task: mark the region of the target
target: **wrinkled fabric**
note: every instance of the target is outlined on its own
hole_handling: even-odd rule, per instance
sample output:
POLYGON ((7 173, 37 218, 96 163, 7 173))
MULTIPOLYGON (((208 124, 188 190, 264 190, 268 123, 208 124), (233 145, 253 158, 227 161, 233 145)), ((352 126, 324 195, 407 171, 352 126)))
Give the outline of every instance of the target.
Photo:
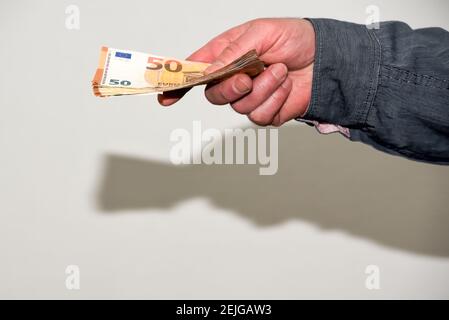
POLYGON ((416 160, 449 165, 449 33, 441 28, 431 28, 412 30, 407 24, 400 22, 381 22, 378 29, 372 29, 367 26, 328 19, 309 19, 315 28, 316 38, 316 50, 311 101, 305 115, 299 120, 312 121, 319 130, 320 125, 331 124, 327 131, 350 131, 347 135, 351 140, 366 143, 382 151, 416 160))

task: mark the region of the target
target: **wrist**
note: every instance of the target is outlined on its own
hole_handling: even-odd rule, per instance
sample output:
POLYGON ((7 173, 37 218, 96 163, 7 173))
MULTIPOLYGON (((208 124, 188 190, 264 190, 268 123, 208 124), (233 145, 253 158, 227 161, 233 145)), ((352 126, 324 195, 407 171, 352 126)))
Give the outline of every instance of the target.
POLYGON ((322 123, 330 123, 350 127, 361 127, 365 125, 367 113, 373 101, 378 81, 378 71, 380 63, 380 49, 374 35, 363 25, 327 19, 310 19, 315 29, 317 51, 315 57, 313 76, 311 101, 307 111, 302 117, 307 120, 313 120, 322 123))
POLYGON ((315 29, 311 21, 307 19, 300 19, 299 24, 300 22, 300 30, 302 30, 301 35, 302 48, 301 53, 302 57, 300 57, 301 61, 305 61, 305 67, 311 64, 315 61, 316 41, 315 29))

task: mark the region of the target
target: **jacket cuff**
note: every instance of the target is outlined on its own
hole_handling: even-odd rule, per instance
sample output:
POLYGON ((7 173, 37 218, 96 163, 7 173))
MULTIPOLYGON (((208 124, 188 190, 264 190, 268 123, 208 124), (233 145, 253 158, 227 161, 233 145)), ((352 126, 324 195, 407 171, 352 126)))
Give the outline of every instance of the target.
POLYGON ((351 128, 359 128, 365 126, 366 118, 375 96, 377 88, 380 68, 380 45, 375 35, 367 26, 328 19, 308 19, 314 26, 316 37, 316 49, 313 76, 312 93, 310 104, 302 119, 334 124, 351 128))

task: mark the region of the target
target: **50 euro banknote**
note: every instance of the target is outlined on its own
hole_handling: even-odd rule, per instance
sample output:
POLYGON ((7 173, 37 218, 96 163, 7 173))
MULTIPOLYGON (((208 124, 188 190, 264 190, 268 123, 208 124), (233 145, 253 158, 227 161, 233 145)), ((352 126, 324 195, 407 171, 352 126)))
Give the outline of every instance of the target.
POLYGON ((193 87, 199 85, 221 81, 237 73, 245 73, 252 77, 257 75, 264 70, 264 63, 259 59, 255 50, 250 51, 223 68, 208 74, 204 72, 210 64, 164 57, 138 52, 102 47, 99 62, 92 84, 94 94, 101 97, 123 95, 129 95, 159 93, 193 87))

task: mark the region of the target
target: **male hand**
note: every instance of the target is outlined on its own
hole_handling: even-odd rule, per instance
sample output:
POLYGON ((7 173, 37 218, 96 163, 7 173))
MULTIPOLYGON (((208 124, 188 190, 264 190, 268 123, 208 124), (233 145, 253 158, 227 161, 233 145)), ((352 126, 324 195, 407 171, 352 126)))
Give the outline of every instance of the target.
MULTIPOLYGON (((188 60, 205 62, 213 64, 205 71, 212 72, 230 63, 250 50, 255 49, 260 57, 268 66, 262 73, 252 79, 246 74, 238 74, 217 84, 207 86, 205 92, 207 99, 212 103, 218 105, 230 104, 236 112, 247 115, 250 120, 259 125, 271 125, 278 126, 305 113, 311 97, 313 66, 315 51, 315 33, 312 25, 308 20, 289 18, 275 18, 271 19, 259 19, 247 22, 231 29, 213 39, 200 49, 191 55, 188 60)), ((168 106, 179 100, 187 91, 166 92, 157 97, 161 105, 168 106)))

